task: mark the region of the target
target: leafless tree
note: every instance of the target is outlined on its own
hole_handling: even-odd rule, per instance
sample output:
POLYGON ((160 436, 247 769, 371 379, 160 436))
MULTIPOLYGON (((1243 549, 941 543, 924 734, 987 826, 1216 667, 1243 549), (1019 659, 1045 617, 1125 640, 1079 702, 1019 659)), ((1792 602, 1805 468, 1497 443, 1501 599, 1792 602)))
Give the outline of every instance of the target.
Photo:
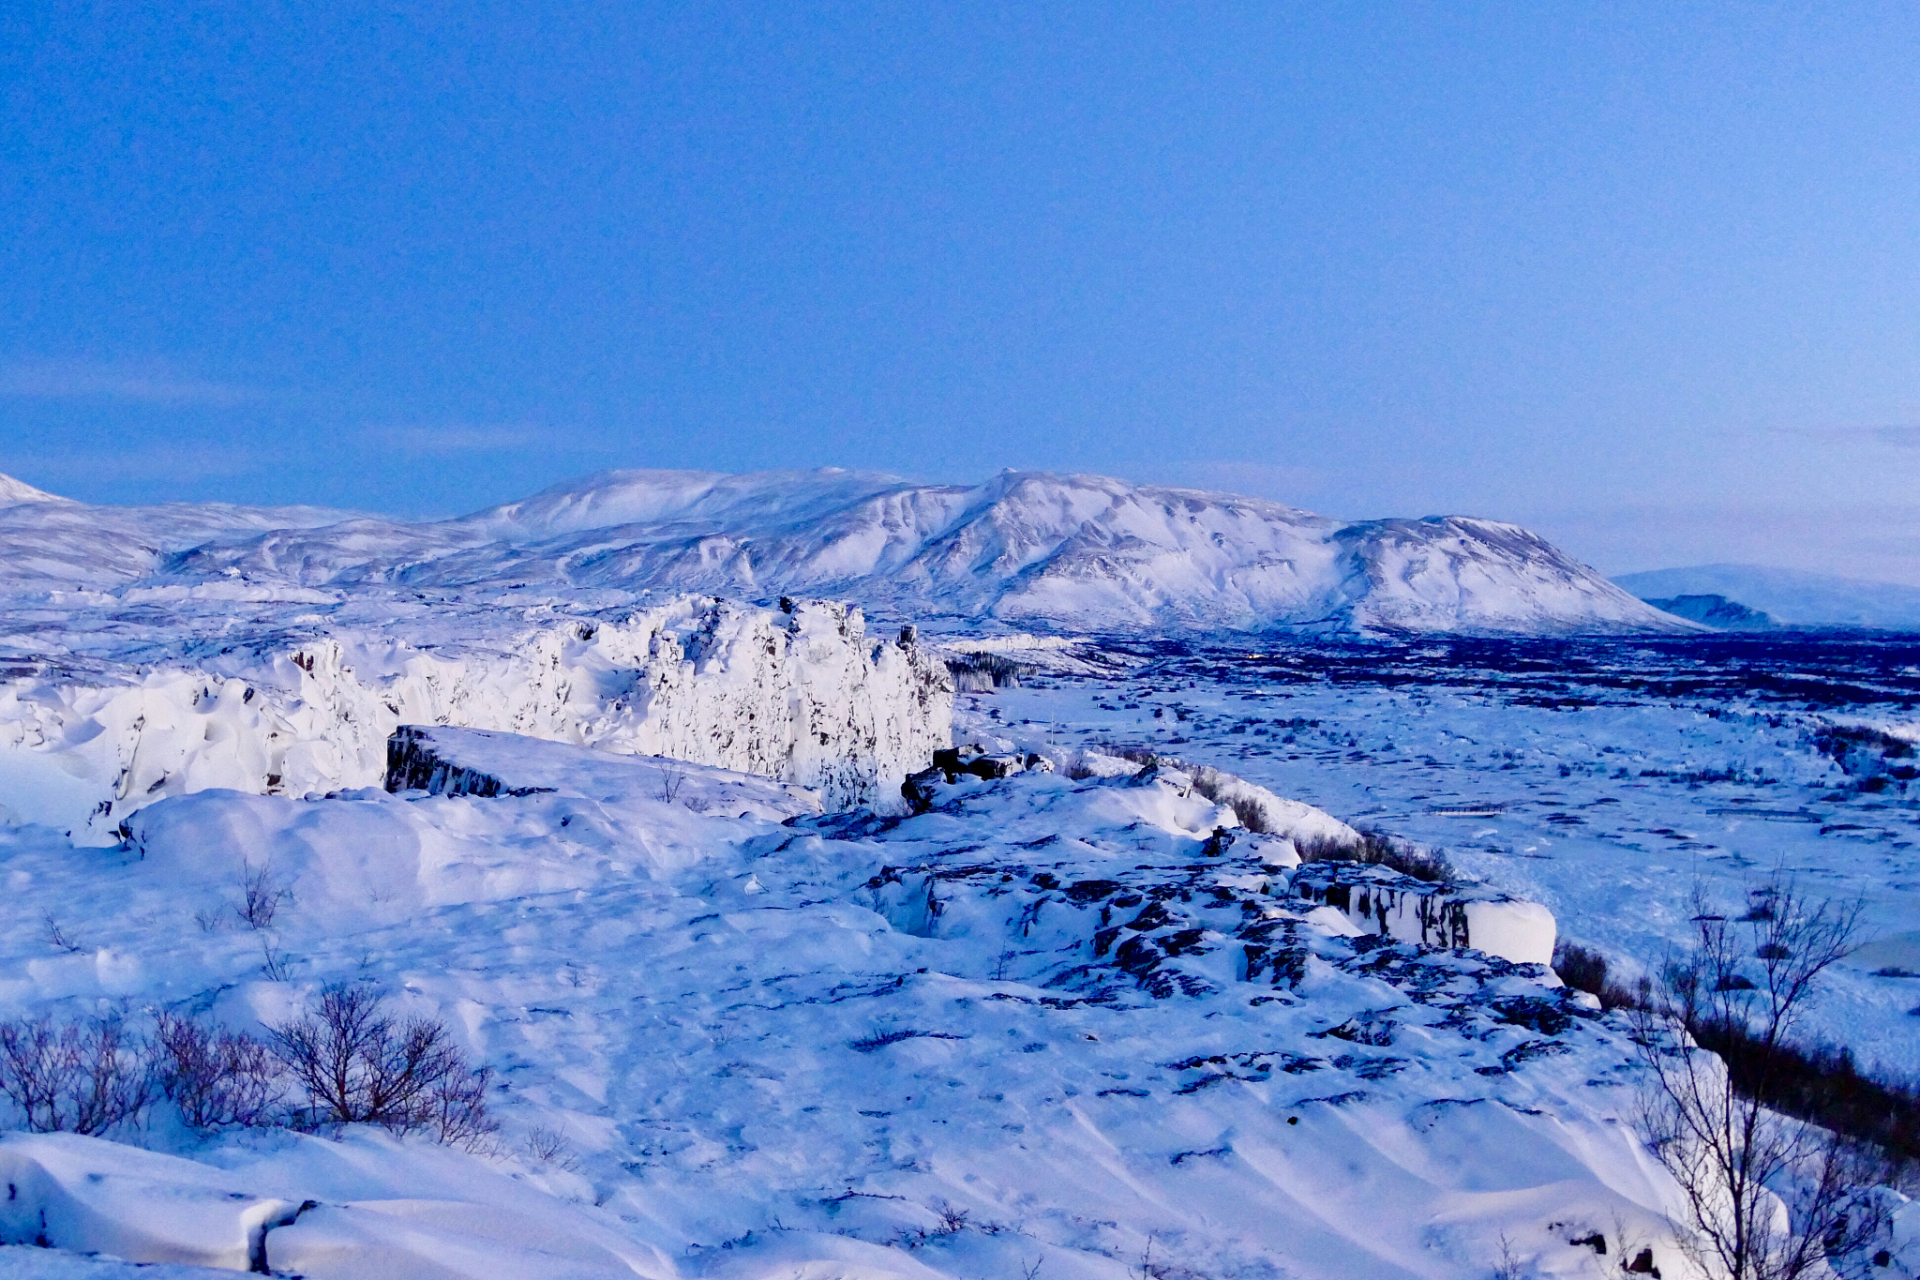
POLYGON ((1693 1231, 1681 1242, 1703 1269, 1736 1280, 1792 1280, 1821 1273, 1829 1257, 1853 1252, 1879 1229, 1878 1216, 1858 1191, 1868 1175, 1858 1147, 1839 1136, 1776 1112, 1768 1103, 1791 1095, 1792 1043, 1801 1033, 1809 996, 1825 972, 1852 949, 1859 935, 1861 906, 1808 899, 1789 881, 1754 890, 1748 910, 1736 920, 1717 910, 1698 889, 1694 895, 1694 946, 1665 965, 1664 984, 1632 1013, 1649 1084, 1640 1117, 1649 1142, 1686 1196, 1693 1231))

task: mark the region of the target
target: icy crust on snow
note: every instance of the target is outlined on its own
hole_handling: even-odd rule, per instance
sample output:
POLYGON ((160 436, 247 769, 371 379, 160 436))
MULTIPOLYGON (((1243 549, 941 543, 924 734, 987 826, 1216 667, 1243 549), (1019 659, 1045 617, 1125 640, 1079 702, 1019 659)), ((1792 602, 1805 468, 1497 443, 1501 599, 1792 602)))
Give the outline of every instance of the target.
POLYGON ((81 859, 44 829, 0 831, 10 885, 0 915, 0 1014, 172 1006, 243 1028, 284 1016, 324 981, 374 981, 408 1011, 439 1016, 499 1077, 500 1149, 476 1156, 365 1134, 188 1139, 162 1125, 120 1136, 167 1149, 182 1163, 81 1139, 9 1139, 32 1198, 5 1220, 55 1246, 232 1258, 264 1205, 314 1205, 261 1235, 269 1264, 313 1276, 556 1277, 613 1274, 608 1258, 643 1276, 967 1277, 1036 1274, 1116 1280, 1136 1274, 1483 1280, 1505 1241, 1535 1275, 1615 1274, 1624 1232, 1671 1277, 1690 1275, 1663 1224, 1674 1192, 1620 1118, 1636 1072, 1625 1029, 1528 966, 1480 953, 1353 936, 1289 893, 1283 848, 1299 832, 1245 832, 1230 809, 1165 776, 1096 779, 1040 772, 936 784, 936 808, 913 818, 847 813, 774 822, 697 813, 653 790, 454 797, 372 790, 307 801, 213 791, 165 799, 132 815, 130 846, 81 859), (267 867, 290 894, 269 935, 288 980, 261 972, 261 939, 231 908, 243 866, 267 867), (49 943, 42 916, 58 920, 70 950, 49 943))
POLYGON ((1518 963, 1551 965, 1556 933, 1552 913, 1542 904, 1522 900, 1486 886, 1446 885, 1424 882, 1382 867, 1326 860, 1300 869, 1291 879, 1294 895, 1337 910, 1369 933, 1430 946, 1474 948, 1518 963))
POLYGON ((708 592, 770 603, 783 593, 847 598, 899 620, 934 617, 1092 631, 1244 630, 1506 632, 1685 632, 1694 625, 1657 611, 1519 526, 1461 517, 1345 523, 1256 498, 1126 483, 1098 476, 1005 472, 978 486, 920 486, 892 476, 832 470, 734 475, 663 471, 610 471, 461 519, 419 524, 335 513, 187 507, 123 509, 36 502, 0 509, 0 541, 11 553, 0 583, 18 592, 239 583, 358 592, 373 588, 468 593, 522 589, 577 593, 708 592))
POLYGON ((293 637, 268 626, 218 645, 198 637, 101 645, 114 632, 102 623, 83 636, 106 654, 0 669, 0 816, 52 825, 84 843, 111 843, 129 813, 168 796, 215 788, 296 795, 381 784, 386 772, 388 737, 402 722, 503 730, 624 753, 666 757, 775 778, 814 790, 828 806, 897 805, 899 781, 947 743, 953 685, 943 662, 911 642, 869 640, 860 611, 838 604, 790 601, 784 611, 758 610, 707 597, 686 597, 652 609, 619 611, 609 617, 493 614, 471 607, 380 625, 310 624, 293 637))

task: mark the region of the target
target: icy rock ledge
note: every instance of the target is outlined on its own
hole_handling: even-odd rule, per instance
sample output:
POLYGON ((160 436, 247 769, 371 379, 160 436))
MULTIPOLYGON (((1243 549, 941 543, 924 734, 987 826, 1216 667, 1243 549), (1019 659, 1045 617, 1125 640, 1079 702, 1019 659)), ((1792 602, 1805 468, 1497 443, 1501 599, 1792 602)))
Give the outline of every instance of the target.
POLYGON ((404 724, 389 737, 385 790, 394 794, 420 790, 432 795, 491 797, 555 793, 611 803, 634 795, 665 801, 699 813, 733 817, 757 817, 777 822, 796 816, 824 812, 818 796, 807 789, 773 780, 662 757, 622 755, 500 732, 404 724))
POLYGON ((1419 880, 1382 867, 1342 861, 1321 861, 1302 866, 1291 878, 1294 896, 1338 910, 1365 932, 1426 946, 1471 948, 1517 963, 1550 965, 1556 936, 1556 923, 1550 909, 1539 903, 1517 899, 1488 887, 1435 884, 1419 880))

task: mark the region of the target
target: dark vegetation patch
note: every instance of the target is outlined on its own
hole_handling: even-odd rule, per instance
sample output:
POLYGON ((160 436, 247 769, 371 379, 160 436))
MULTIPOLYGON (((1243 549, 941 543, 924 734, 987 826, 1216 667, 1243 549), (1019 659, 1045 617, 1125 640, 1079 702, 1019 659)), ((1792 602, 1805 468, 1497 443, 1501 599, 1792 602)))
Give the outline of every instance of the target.
POLYGON ((1342 861, 1381 866, 1428 883, 1448 884, 1457 881, 1458 875, 1444 854, 1439 851, 1412 845, 1373 831, 1361 830, 1358 840, 1348 841, 1324 838, 1295 841, 1302 863, 1342 861))
POLYGON ((853 1041, 850 1046, 857 1052, 870 1053, 885 1047, 912 1039, 923 1038, 950 1040, 959 1040, 967 1037, 957 1034, 907 1029, 876 1033, 853 1041))
POLYGON ((347 1123, 376 1123, 396 1133, 423 1133, 439 1141, 472 1147, 497 1129, 485 1106, 491 1071, 471 1067, 444 1024, 432 1019, 391 1015, 376 991, 362 985, 325 988, 318 1009, 269 1028, 265 1039, 162 1010, 149 1036, 112 1019, 56 1024, 47 1018, 0 1023, 0 1093, 13 1103, 25 1127, 32 1131, 97 1134, 138 1121, 153 1106, 170 1103, 186 1126, 202 1134, 229 1129, 282 1128, 310 1131, 347 1123))
MULTIPOLYGON (((1724 1022, 1706 1022, 1692 1032, 1699 1044, 1724 1058, 1736 1090, 1777 1111, 1853 1139, 1870 1142, 1900 1161, 1920 1162, 1920 1081, 1871 1076, 1860 1070, 1847 1049, 1827 1042, 1768 1046, 1749 1029, 1724 1022)), ((1605 1008, 1641 1009, 1654 997, 1651 983, 1644 978, 1631 986, 1610 977, 1608 961, 1599 951, 1565 942, 1557 949, 1554 969, 1568 986, 1597 995, 1605 1008)))

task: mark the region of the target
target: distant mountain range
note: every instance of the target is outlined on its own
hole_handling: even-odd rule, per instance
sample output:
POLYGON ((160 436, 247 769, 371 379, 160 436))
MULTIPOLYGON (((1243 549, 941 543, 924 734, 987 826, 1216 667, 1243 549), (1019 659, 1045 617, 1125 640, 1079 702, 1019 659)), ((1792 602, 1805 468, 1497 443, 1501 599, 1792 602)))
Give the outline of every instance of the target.
POLYGON ((1862 628, 1920 632, 1920 587, 1741 564, 1716 564, 1628 574, 1614 579, 1616 584, 1660 608, 1674 610, 1697 621, 1730 629, 1760 629, 1727 610, 1719 621, 1689 610, 1677 598, 1712 596, 1761 615, 1775 625, 1805 628, 1862 628))
POLYGON ((1459 516, 1344 522, 1263 500, 1086 476, 1005 472, 977 486, 922 485, 884 475, 834 470, 736 475, 670 471, 608 471, 456 520, 408 522, 320 509, 183 504, 138 508, 84 506, 0 479, 0 590, 117 589, 133 584, 256 583, 323 589, 700 591, 766 601, 787 594, 847 598, 882 616, 966 620, 1096 631, 1293 630, 1321 632, 1611 633, 1692 631, 1693 625, 1652 608, 1525 528, 1459 516))

